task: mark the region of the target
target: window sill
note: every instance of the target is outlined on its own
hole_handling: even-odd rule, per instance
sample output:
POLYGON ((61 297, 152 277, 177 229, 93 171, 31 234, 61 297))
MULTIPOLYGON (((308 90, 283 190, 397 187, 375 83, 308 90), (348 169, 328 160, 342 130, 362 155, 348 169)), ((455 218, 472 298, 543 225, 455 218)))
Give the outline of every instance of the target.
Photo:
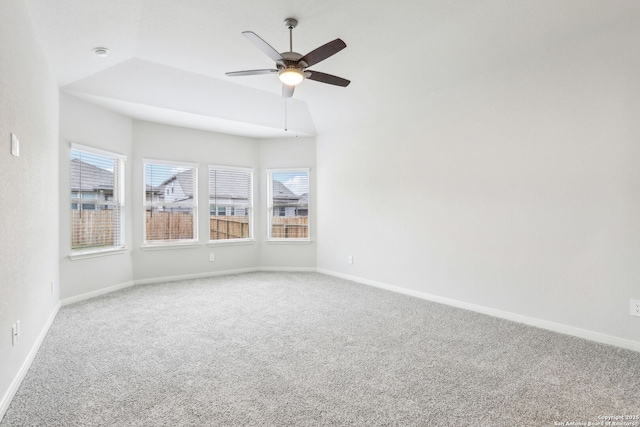
POLYGON ((122 254, 129 250, 126 248, 117 248, 113 249, 107 249, 95 251, 87 251, 81 252, 81 251, 69 254, 69 258, 72 260, 76 260, 106 256, 122 254))
POLYGON ((197 248, 201 247, 200 243, 188 242, 190 243, 171 243, 143 244, 141 247, 142 250, 162 250, 183 249, 190 249, 197 248))
POLYGON ((255 244, 255 239, 226 239, 224 240, 215 240, 207 242, 208 247, 228 246, 243 245, 251 245, 255 244))
POLYGON ((268 244, 272 244, 279 245, 283 244, 285 245, 289 244, 298 245, 307 245, 312 243, 312 239, 267 239, 266 242, 268 244))

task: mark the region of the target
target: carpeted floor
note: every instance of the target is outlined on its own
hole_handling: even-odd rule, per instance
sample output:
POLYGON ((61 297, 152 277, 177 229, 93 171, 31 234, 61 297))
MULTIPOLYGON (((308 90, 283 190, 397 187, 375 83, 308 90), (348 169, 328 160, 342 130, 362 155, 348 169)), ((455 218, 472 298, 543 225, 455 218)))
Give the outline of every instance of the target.
POLYGON ((468 426, 541 426, 605 421, 600 417, 640 415, 640 353, 615 348, 397 294, 314 273, 255 273, 140 286, 62 307, 0 426, 306 426, 329 425, 468 426))

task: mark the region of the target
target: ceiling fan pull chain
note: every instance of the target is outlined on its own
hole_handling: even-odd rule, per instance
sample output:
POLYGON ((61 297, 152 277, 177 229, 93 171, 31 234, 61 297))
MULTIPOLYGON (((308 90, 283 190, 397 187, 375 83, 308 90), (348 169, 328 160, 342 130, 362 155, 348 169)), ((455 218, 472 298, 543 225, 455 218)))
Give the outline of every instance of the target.
POLYGON ((286 132, 288 131, 287 120, 287 98, 284 98, 284 109, 285 115, 284 131, 286 132))

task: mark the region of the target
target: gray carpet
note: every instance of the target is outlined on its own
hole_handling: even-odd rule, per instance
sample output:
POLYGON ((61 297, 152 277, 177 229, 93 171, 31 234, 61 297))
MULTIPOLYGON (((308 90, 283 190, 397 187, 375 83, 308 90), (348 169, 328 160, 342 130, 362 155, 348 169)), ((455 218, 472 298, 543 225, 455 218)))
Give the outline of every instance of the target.
POLYGON ((62 308, 0 426, 234 426, 383 425, 416 426, 436 425, 537 426, 571 422, 597 422, 601 416, 640 415, 640 353, 619 349, 405 296, 314 273, 254 273, 240 275, 138 286, 62 308))

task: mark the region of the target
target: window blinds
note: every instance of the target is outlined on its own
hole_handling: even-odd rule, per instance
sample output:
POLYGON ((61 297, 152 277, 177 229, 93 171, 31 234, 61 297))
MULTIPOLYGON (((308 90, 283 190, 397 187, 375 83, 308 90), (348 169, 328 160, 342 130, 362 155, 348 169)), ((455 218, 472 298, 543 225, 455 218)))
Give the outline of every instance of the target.
POLYGON ((197 208, 197 169, 195 165, 146 161, 144 165, 145 175, 144 179, 145 193, 145 243, 156 243, 182 241, 182 242, 197 241, 197 220, 196 216, 197 208))
POLYGON ((209 166, 210 240, 246 239, 252 237, 252 215, 253 211, 252 190, 252 171, 247 169, 217 167, 219 166, 209 166))
POLYGON ((103 152, 98 153, 83 150, 74 144, 71 151, 71 247, 73 251, 84 252, 98 251, 113 248, 124 248, 123 231, 123 183, 124 161, 122 156, 103 152))

